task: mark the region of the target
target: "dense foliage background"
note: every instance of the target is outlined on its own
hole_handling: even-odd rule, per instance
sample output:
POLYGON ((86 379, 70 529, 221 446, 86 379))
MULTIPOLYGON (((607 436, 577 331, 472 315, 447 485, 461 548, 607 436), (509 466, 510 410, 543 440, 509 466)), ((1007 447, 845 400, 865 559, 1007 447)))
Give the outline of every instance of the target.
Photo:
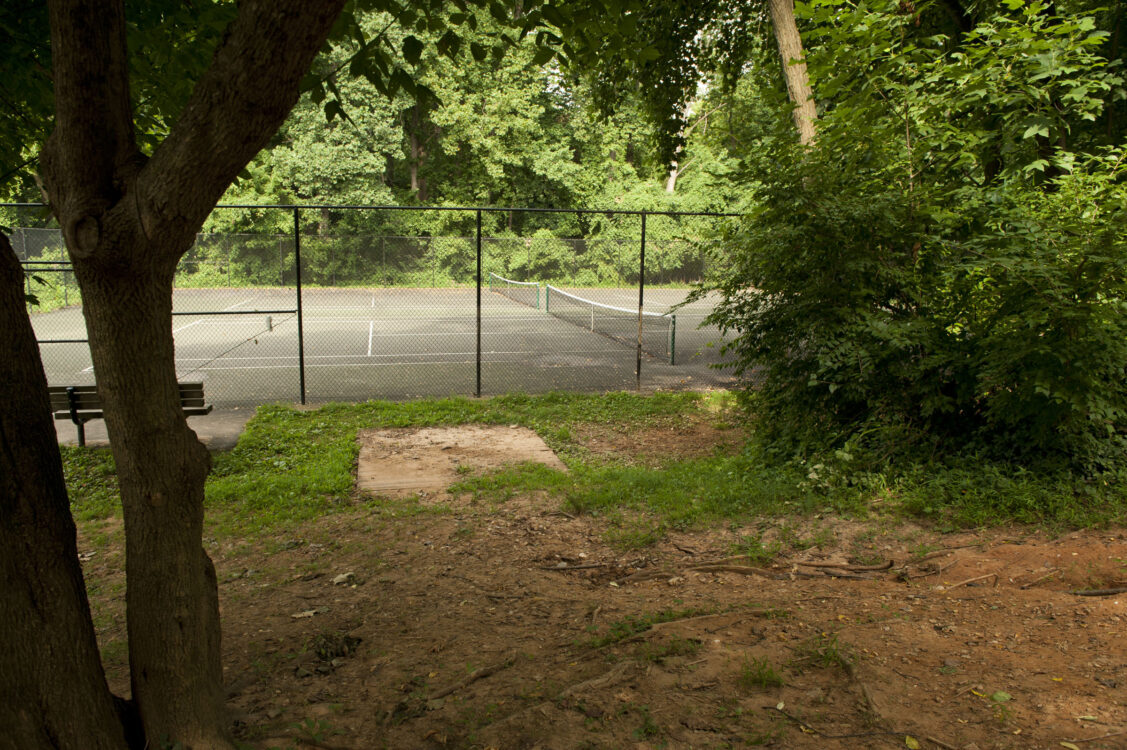
POLYGON ((1046 469, 1068 467, 1092 472, 1123 467, 1127 423, 1125 277, 1127 234, 1122 59, 1118 46, 1122 14, 1014 1, 994 7, 976 6, 974 24, 947 34, 936 6, 919 12, 901 3, 818 0, 798 7, 807 26, 808 60, 821 115, 816 146, 806 151, 784 137, 767 140, 770 158, 749 165, 749 216, 727 237, 739 268, 716 284, 726 298, 713 319, 739 335, 733 346, 745 375, 758 383, 751 400, 770 448, 778 457, 828 456, 839 463, 880 462, 892 457, 921 461, 971 455, 1046 469))
MULTIPOLYGON (((770 456, 783 460, 926 461, 967 454, 1037 467, 1105 471, 1122 466, 1127 423, 1125 297, 1127 105, 1124 3, 952 0, 915 4, 909 0, 813 0, 796 7, 819 116, 815 143, 798 146, 777 51, 762 4, 653 2, 613 24, 599 0, 540 7, 528 30, 560 25, 559 35, 518 34, 497 7, 456 10, 457 32, 396 23, 384 13, 357 14, 359 33, 340 35, 309 76, 308 92, 274 140, 231 189, 223 202, 257 204, 473 205, 741 212, 746 217, 717 233, 718 222, 687 223, 651 240, 668 284, 700 283, 723 298, 712 319, 727 330, 770 456), (399 88, 359 67, 364 44, 379 38, 389 71, 414 71, 399 88)), ((463 284, 473 221, 466 214, 324 211, 304 231, 310 283, 463 284), (383 262, 376 280, 361 272, 390 249, 398 265, 383 262)), ((632 283, 633 259, 619 256, 628 228, 610 217, 509 212, 484 216, 496 270, 514 277, 591 285, 632 283)), ((230 209, 214 212, 179 284, 233 283, 232 266, 256 284, 277 276, 277 240, 292 229, 288 213, 230 209)), ((9 197, 38 198, 26 169, 4 184, 9 197)), ((42 124, 9 122, 39 137, 42 124)), ((201 20, 208 35, 225 19, 201 20)), ((160 32, 138 24, 137 37, 160 32)), ((8 24, 35 22, 27 13, 8 24)))

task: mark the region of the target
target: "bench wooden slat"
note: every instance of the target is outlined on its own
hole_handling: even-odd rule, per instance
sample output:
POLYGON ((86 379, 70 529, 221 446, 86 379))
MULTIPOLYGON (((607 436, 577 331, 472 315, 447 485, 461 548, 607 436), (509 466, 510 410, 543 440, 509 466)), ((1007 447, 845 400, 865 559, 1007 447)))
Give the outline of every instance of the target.
MULTIPOLYGON (((52 386, 48 388, 52 412, 56 420, 70 420, 76 423, 80 445, 85 445, 84 422, 104 417, 103 406, 96 385, 81 385, 79 386, 52 386)), ((202 381, 191 383, 178 383, 181 408, 186 416, 206 415, 212 411, 212 405, 205 403, 202 381)))
MULTIPOLYGON (((102 408, 102 403, 96 394, 82 393, 75 395, 75 406, 81 410, 93 410, 102 408)), ((52 408, 63 409, 69 409, 71 403, 66 394, 64 393, 60 396, 52 396, 51 402, 52 408)))
MULTIPOLYGON (((85 421, 102 418, 104 414, 102 410, 78 410, 76 413, 79 418, 85 421)), ((62 411, 54 411, 54 418, 57 420, 71 420, 71 415, 69 409, 65 409, 62 411)))

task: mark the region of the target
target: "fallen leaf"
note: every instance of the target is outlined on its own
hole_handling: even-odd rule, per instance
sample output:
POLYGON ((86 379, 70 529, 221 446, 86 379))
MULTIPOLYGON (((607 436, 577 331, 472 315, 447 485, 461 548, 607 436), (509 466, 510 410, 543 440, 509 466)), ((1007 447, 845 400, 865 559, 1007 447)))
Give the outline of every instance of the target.
POLYGON ((1059 744, 1060 746, 1068 749, 1069 750, 1081 750, 1076 744, 1069 742, 1065 741, 1061 741, 1059 744))
POLYGON ((920 750, 920 745, 919 741, 915 738, 911 736, 905 736, 905 745, 912 750, 920 750))

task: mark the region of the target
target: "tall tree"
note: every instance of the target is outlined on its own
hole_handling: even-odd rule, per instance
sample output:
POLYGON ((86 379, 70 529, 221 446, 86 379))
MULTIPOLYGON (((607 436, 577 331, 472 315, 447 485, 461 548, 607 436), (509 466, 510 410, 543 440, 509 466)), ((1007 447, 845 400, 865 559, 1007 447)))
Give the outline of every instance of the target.
MULTIPOLYGON (((212 748, 230 746, 223 714, 217 588, 213 566, 202 547, 203 487, 210 459, 180 411, 170 322, 173 271, 220 196, 279 127, 306 86, 331 116, 342 112, 331 78, 307 76, 311 62, 327 38, 350 39, 355 51, 347 62, 349 73, 368 79, 384 95, 421 92, 410 75, 389 56, 387 35, 365 33, 347 1, 246 0, 235 7, 221 0, 188 4, 167 0, 126 6, 126 0, 50 0, 45 18, 40 3, 17 0, 0 10, 0 35, 17 42, 0 48, 0 69, 22 72, 0 82, 3 107, 20 109, 20 121, 0 127, 0 154, 35 155, 24 139, 46 131, 53 107, 53 130, 39 154, 41 187, 61 228, 83 297, 86 326, 118 474, 124 512, 127 559, 127 608, 132 694, 146 743, 212 748), (49 28, 50 46, 38 37, 49 28)), ((6 532, 30 528, 63 562, 54 564, 42 554, 20 557, 27 544, 5 544, 0 552, 3 570, 28 581, 1 591, 8 606, 0 669, 12 699, 5 742, 19 748, 113 746, 121 741, 106 716, 111 702, 91 651, 89 619, 73 560, 73 531, 59 505, 64 495, 60 466, 45 446, 55 438, 48 422, 3 422, 9 444, 13 425, 24 424, 34 433, 20 437, 41 461, 30 470, 5 472, 0 501, 6 532), (90 717, 75 731, 60 729, 62 715, 78 706, 90 717), (61 659, 71 658, 79 678, 61 686, 61 659), (53 652, 37 661, 23 655, 41 644, 53 652), (36 622, 51 622, 43 632, 34 631, 36 622)), ((438 42, 452 48, 457 16, 445 2, 368 1, 364 7, 383 10, 391 18, 385 27, 447 31, 438 42)), ((20 403, 25 409, 45 408, 45 388, 28 351, 3 377, 31 395, 20 403)), ((4 468, 19 465, 24 453, 13 449, 4 456, 4 468)), ((4 322, 12 316, 10 283, 4 285, 4 322)), ((422 44, 408 36, 403 49, 422 44)))
POLYGON ((789 97, 794 107, 792 114, 800 143, 805 146, 814 142, 817 113, 804 56, 803 45, 795 17, 794 0, 767 0, 772 26, 782 65, 789 97))
POLYGON ((0 402, 0 631, 0 723, 4 728, 0 748, 60 747, 121 748, 125 737, 105 681, 77 556, 75 528, 69 509, 60 456, 52 426, 45 377, 25 305, 22 270, 6 237, 0 234, 0 352, 0 380, 5 396, 0 402), (44 633, 56 634, 44 648, 44 633))
POLYGON ((297 99, 300 83, 345 2, 250 1, 242 3, 213 59, 163 141, 147 159, 138 146, 131 97, 124 1, 55 0, 49 4, 55 126, 40 158, 46 193, 62 229, 84 300, 84 315, 119 478, 125 518, 127 557, 127 608, 132 692, 146 736, 155 742, 168 739, 199 748, 228 745, 224 718, 217 588, 213 566, 202 547, 203 485, 211 460, 179 409, 170 321, 172 275, 179 257, 191 247, 197 230, 229 184, 272 135, 297 99))

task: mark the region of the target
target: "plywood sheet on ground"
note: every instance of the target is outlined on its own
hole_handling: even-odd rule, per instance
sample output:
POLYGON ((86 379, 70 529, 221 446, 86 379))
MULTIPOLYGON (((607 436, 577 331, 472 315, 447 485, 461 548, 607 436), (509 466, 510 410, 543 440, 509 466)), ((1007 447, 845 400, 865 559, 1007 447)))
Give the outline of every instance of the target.
POLYGON ((358 488, 378 495, 399 496, 424 491, 441 491, 463 478, 467 472, 475 475, 507 465, 529 462, 537 462, 565 472, 566 467, 533 430, 516 426, 462 425, 424 428, 397 428, 360 430, 357 437, 360 447, 357 476, 358 488))

